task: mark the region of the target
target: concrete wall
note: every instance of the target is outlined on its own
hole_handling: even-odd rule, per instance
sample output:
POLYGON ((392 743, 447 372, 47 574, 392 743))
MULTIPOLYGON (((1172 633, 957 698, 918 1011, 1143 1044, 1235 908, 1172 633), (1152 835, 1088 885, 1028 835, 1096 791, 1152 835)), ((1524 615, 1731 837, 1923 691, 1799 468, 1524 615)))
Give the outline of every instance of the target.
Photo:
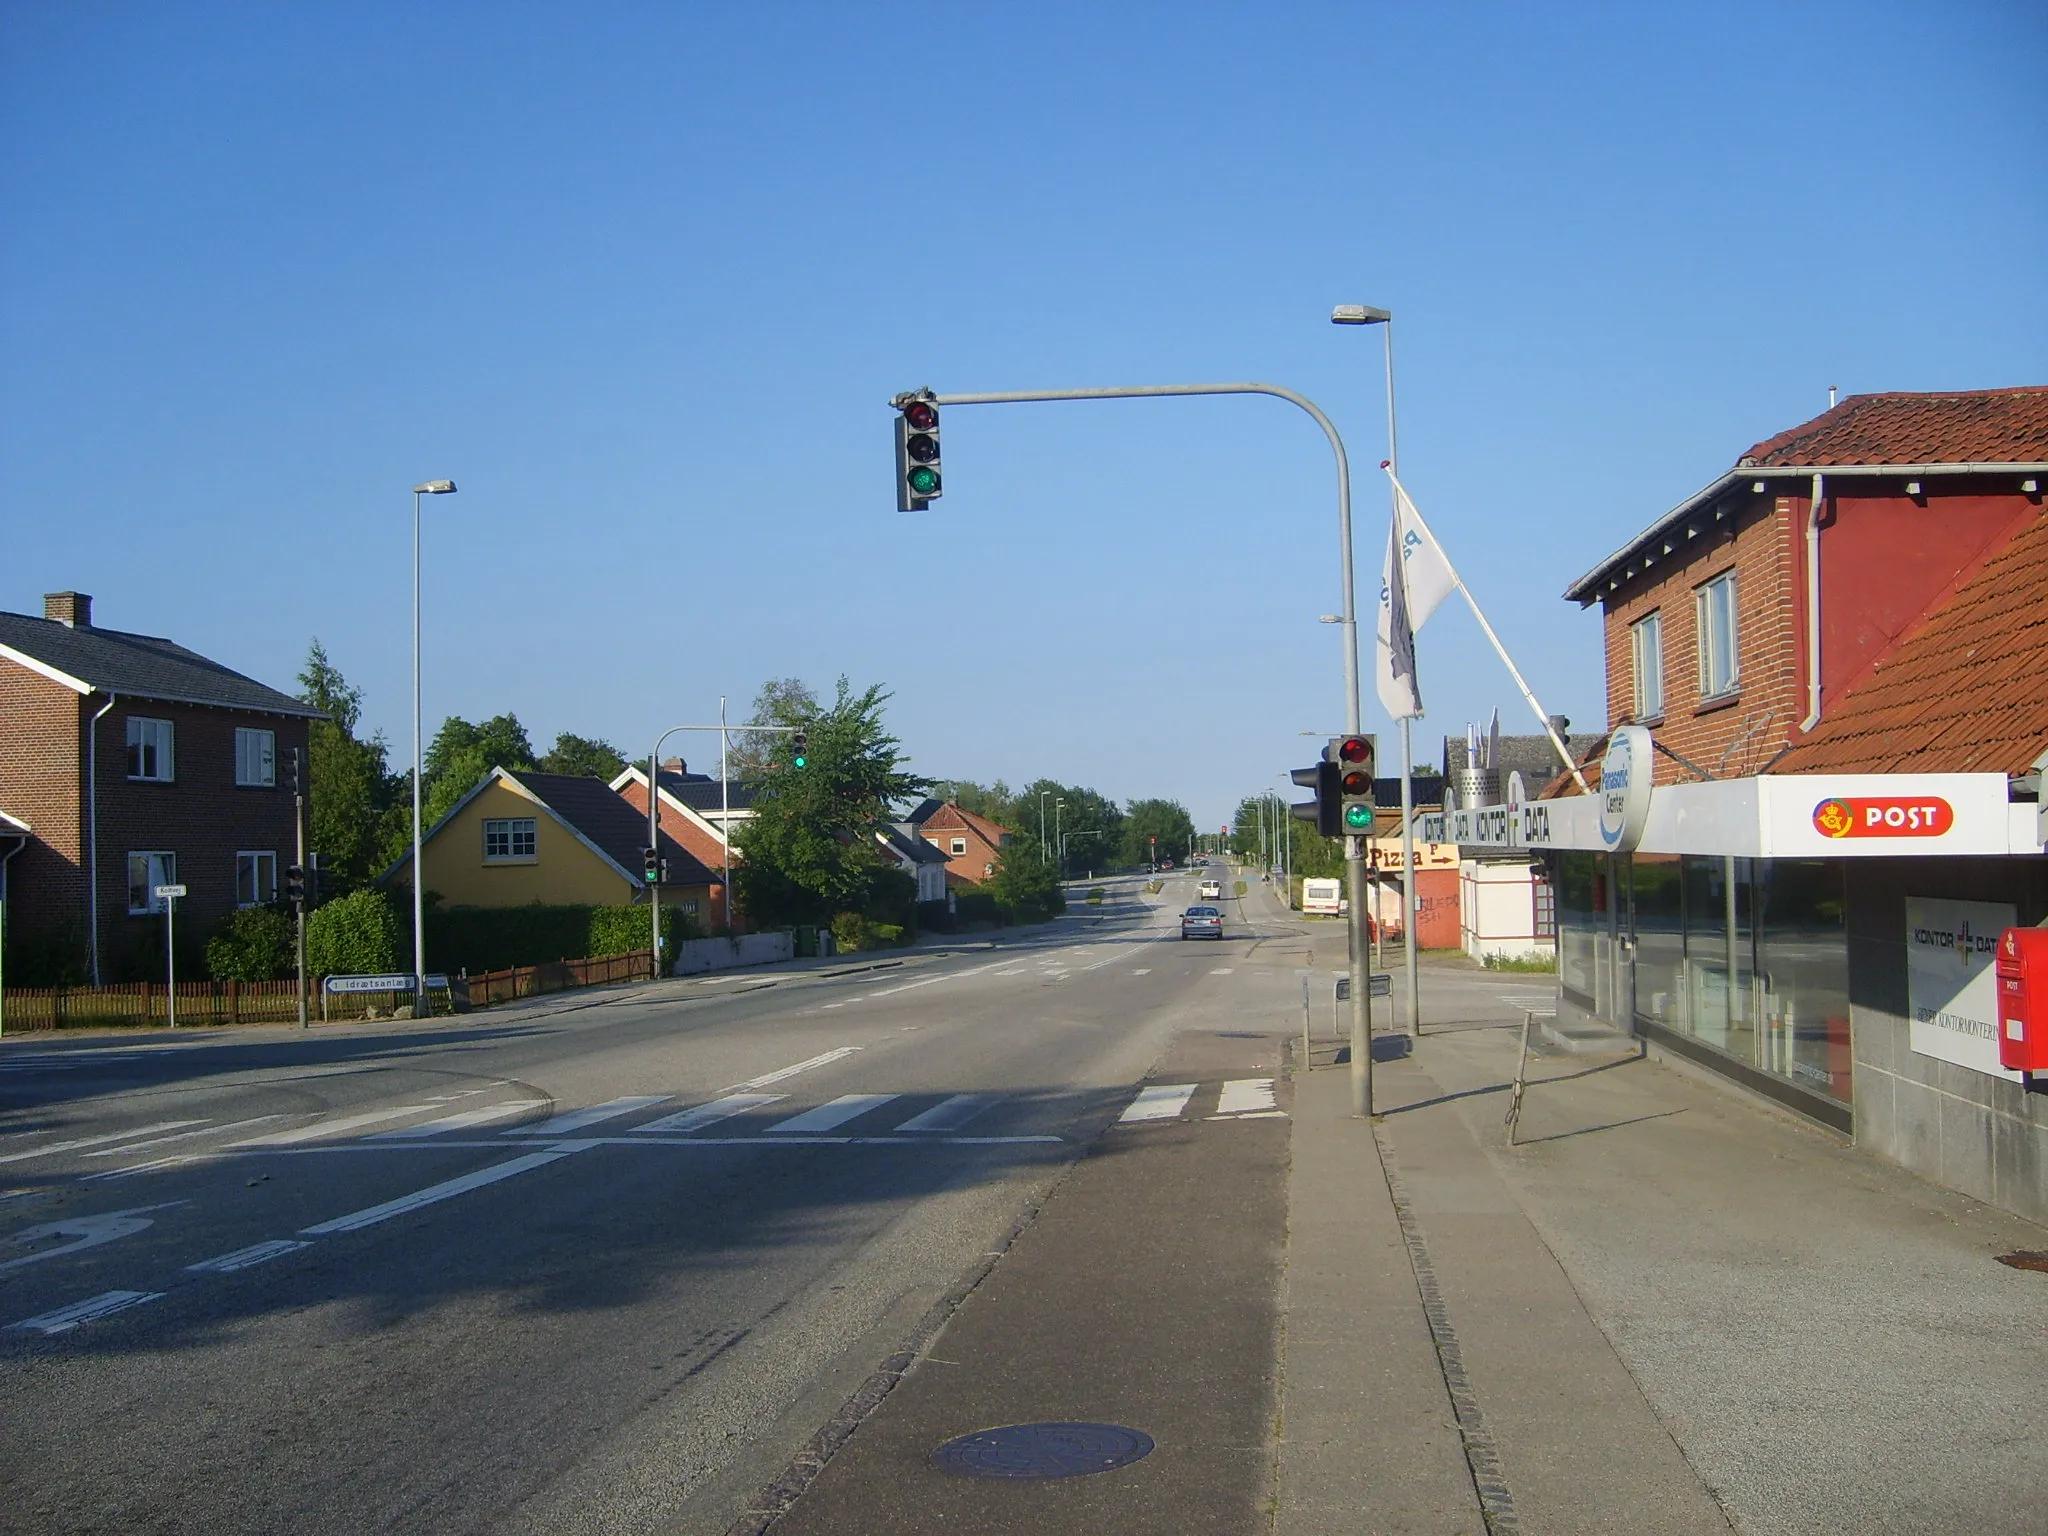
POLYGON ((731 939, 717 938, 683 941, 671 974, 680 976, 725 969, 782 962, 794 958, 794 936, 788 933, 745 934, 731 939))
POLYGON ((1466 953, 1479 960, 1493 954, 1511 958, 1546 957, 1555 953, 1553 940, 1539 939, 1534 934, 1534 886, 1536 870, 1533 865, 1467 861, 1460 867, 1460 905, 1461 941, 1466 953))
POLYGON ((1857 861, 1848 910, 1855 1130, 1858 1145, 1950 1188, 2039 1222, 2048 1223, 2048 1095, 2028 1095, 2018 1085, 1910 1050, 1905 899, 1910 896, 2013 903, 2023 926, 2048 918, 2048 858, 1857 861))

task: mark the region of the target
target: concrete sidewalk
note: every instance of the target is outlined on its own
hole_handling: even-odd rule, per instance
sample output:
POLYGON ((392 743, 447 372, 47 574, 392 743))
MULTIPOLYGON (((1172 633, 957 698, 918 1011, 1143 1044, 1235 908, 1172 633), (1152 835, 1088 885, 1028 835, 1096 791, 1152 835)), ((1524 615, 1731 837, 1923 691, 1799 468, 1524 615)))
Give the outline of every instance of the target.
MULTIPOLYGON (((2048 1528, 2048 1277, 1995 1263, 1998 1253, 2048 1249, 2048 1232, 1867 1158, 1828 1134, 1683 1072, 1631 1056, 1537 1058, 1513 1148, 1502 1126, 1519 1037, 1506 1020, 1424 1035, 1408 1058, 1376 1064, 1376 1123, 1348 1119, 1347 1068, 1319 1068, 1296 1082, 1277 1516, 1281 1536, 1362 1532, 2018 1533, 2048 1528)), ((1479 996, 1450 999, 1460 1017, 1485 1011, 1479 996)))

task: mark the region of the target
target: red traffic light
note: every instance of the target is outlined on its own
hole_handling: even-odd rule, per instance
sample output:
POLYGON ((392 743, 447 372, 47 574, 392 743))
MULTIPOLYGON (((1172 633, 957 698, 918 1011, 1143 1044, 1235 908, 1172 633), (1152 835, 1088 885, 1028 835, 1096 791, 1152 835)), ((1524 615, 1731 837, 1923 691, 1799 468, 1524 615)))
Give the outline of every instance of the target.
POLYGON ((1373 754, 1371 741, 1367 738, 1359 736, 1345 737, 1339 742, 1338 755, 1341 762, 1348 765, 1370 764, 1373 754))
POLYGON ((904 407, 904 417, 914 431, 928 433, 938 426, 939 416, 937 408, 926 400, 913 400, 904 407))
POLYGON ((1373 783, 1371 776, 1363 771, 1353 771, 1345 774, 1342 779, 1342 793, 1347 796, 1365 796, 1372 793, 1373 783))

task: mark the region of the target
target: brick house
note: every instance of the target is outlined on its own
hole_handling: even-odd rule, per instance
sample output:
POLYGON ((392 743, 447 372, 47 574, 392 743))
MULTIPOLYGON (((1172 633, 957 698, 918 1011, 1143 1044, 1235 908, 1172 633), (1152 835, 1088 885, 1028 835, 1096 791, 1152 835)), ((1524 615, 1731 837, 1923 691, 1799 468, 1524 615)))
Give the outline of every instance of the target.
MULTIPOLYGON (((726 889, 722 882, 728 852, 717 800, 718 783, 704 775, 690 775, 681 759, 664 761, 659 772, 659 828, 722 881, 710 886, 704 923, 706 933, 726 932, 728 920, 726 889), (706 785, 712 802, 709 816, 695 803, 707 797, 706 785)), ((609 785, 644 821, 647 813, 646 769, 631 763, 609 785)), ((753 786, 732 784, 727 791, 735 827, 752 815, 753 786)), ((746 932, 744 914, 734 909, 732 933, 746 932)), ((731 862, 738 864, 740 855, 734 849, 731 862)))
POLYGON ((1990 957, 2002 928, 2048 921, 2048 387, 1951 393, 1861 395, 1748 449, 1731 469, 1616 550, 1566 591, 1570 600, 1604 608, 1610 739, 1585 759, 1597 793, 1581 796, 1561 777, 1512 824, 1518 844, 1547 858, 1557 892, 1560 1011, 1590 1014, 1854 1138, 1858 1145, 1985 1202, 2048 1221, 2048 1101, 1999 1064, 1990 957))
POLYGON ((914 809, 907 820, 916 833, 947 856, 946 877, 950 885, 979 885, 992 877, 1001 863, 1001 849, 1015 834, 951 801, 925 800, 914 809))
POLYGON ((154 886, 182 882, 190 893, 179 905, 180 933, 196 939, 238 907, 272 901, 294 850, 294 802, 285 786, 287 753, 304 753, 315 708, 165 639, 96 627, 85 593, 48 594, 43 618, 0 611, 0 809, 32 830, 9 868, 10 930, 17 953, 30 944, 79 957, 89 978, 112 981, 160 953, 162 923, 154 886))

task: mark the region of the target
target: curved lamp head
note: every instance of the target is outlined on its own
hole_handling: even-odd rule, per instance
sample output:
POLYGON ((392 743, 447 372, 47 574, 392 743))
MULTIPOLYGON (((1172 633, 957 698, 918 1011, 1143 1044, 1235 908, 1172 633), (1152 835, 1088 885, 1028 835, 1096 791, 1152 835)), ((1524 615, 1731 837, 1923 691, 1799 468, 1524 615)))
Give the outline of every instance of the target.
POLYGON ((1390 322, 1393 317, 1388 310, 1365 305, 1338 305, 1332 310, 1331 321, 1336 324, 1366 325, 1390 322))
POLYGON ((415 494, 444 494, 456 492, 457 487, 452 480, 443 479, 421 483, 413 488, 415 494))

